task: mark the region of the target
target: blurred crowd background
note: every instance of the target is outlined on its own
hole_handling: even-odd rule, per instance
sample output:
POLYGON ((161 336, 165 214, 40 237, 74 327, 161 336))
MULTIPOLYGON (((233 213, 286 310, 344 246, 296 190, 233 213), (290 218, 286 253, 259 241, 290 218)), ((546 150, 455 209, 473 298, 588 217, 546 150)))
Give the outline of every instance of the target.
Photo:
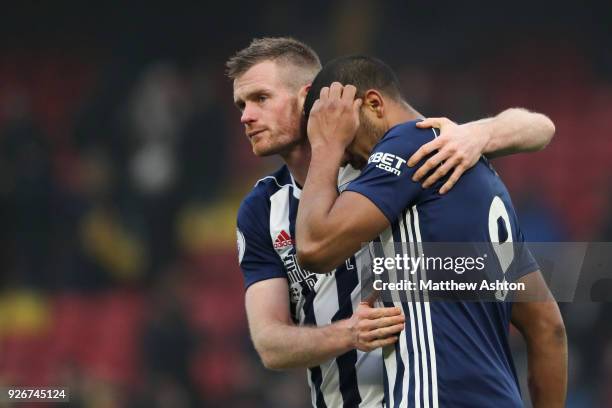
MULTIPOLYGON (((282 164, 278 159, 254 158, 232 103, 232 85, 224 76, 224 61, 254 37, 289 34, 312 45, 324 61, 341 54, 366 53, 381 57, 397 71, 409 101, 426 116, 444 116, 462 122, 496 114, 507 107, 520 106, 548 114, 555 123, 558 133, 545 151, 496 160, 494 164, 510 190, 528 241, 612 241, 612 52, 612 7, 607 2, 539 4, 535 2, 481 2, 321 1, 269 1, 202 3, 196 6, 73 2, 13 2, 2 8, 0 30, 0 385, 60 385, 69 387, 74 407, 306 407, 309 401, 305 370, 281 374, 264 370, 249 340, 244 310, 242 281, 235 248, 235 214, 242 198, 257 180, 282 164)), ((570 340, 569 407, 612 407, 612 304, 601 303, 561 304, 570 340)), ((527 356, 520 336, 513 332, 513 348, 524 388, 527 356)))

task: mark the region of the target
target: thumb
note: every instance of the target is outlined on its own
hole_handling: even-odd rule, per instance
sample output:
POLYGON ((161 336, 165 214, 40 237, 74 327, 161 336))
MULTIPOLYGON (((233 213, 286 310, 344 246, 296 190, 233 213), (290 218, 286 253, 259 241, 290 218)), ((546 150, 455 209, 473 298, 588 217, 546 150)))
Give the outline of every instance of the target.
POLYGON ((361 301, 361 304, 368 305, 369 307, 373 307, 375 305, 374 304, 378 298, 379 293, 376 291, 371 292, 366 298, 361 301))

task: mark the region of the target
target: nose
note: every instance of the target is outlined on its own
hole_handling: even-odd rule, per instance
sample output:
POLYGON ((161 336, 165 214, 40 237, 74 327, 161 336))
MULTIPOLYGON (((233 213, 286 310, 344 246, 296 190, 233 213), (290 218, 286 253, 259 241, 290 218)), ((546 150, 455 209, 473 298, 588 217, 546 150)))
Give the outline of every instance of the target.
POLYGON ((256 121, 256 119, 255 110, 248 104, 246 104, 241 116, 241 123, 247 125, 245 124, 250 124, 256 121))

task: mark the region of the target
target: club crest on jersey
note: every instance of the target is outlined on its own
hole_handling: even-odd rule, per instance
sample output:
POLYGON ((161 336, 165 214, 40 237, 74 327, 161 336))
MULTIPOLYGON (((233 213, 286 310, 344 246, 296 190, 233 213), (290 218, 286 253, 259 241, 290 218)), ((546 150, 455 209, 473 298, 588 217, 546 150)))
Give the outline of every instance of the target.
POLYGON ((397 175, 395 176, 400 176, 401 172, 401 166, 406 163, 406 160, 400 157, 390 153, 378 152, 370 156, 367 163, 379 163, 375 166, 380 169, 391 173, 397 175))
POLYGON ((290 235, 284 230, 281 230, 281 231, 277 236, 275 240, 273 245, 275 249, 278 249, 294 245, 294 242, 290 235))

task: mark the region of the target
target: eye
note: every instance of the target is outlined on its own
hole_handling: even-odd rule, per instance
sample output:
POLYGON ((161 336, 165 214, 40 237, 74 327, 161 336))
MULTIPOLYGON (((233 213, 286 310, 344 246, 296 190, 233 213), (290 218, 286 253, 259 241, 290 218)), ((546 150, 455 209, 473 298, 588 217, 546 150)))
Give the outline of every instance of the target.
POLYGON ((261 103, 265 102, 268 98, 267 95, 260 95, 257 97, 257 101, 260 103, 261 103))

